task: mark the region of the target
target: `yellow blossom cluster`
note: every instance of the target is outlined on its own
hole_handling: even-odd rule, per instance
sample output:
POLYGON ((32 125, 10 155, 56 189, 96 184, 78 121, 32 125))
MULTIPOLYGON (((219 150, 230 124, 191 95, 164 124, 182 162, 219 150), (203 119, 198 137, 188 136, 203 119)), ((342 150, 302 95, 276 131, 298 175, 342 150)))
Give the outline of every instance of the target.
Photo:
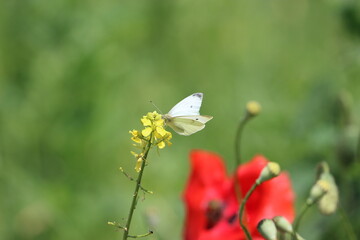
POLYGON ((145 156, 145 152, 152 146, 156 146, 160 149, 163 149, 166 145, 170 146, 171 142, 172 134, 164 129, 165 122, 161 115, 154 111, 155 112, 150 112, 146 115, 141 118, 141 122, 145 128, 141 131, 135 130, 130 131, 131 136, 132 135, 131 139, 138 145, 135 145, 142 149, 142 152, 138 154, 133 152, 131 153, 136 157, 137 161, 135 169, 139 172, 141 170, 141 166, 145 156))

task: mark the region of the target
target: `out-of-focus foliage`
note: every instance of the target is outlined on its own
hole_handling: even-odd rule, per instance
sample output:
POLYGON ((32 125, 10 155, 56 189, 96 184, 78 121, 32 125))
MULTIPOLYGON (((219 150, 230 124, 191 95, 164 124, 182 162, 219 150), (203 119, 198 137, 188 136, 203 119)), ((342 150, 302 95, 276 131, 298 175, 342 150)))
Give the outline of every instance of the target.
POLYGON ((152 151, 143 186, 154 191, 155 195, 146 195, 146 201, 139 201, 132 229, 135 233, 145 233, 151 224, 157 233, 149 239, 180 239, 184 214, 180 196, 188 174, 188 151, 194 148, 203 148, 220 153, 227 160, 230 171, 234 166, 234 141, 236 127, 248 100, 258 100, 262 105, 263 112, 246 127, 243 144, 243 159, 249 159, 256 153, 261 153, 290 172, 297 194, 298 206, 302 204, 315 177, 315 168, 318 162, 327 160, 339 186, 340 198, 345 218, 337 214, 324 218, 314 208, 305 218, 301 231, 306 239, 348 239, 343 222, 351 223, 354 230, 360 235, 359 183, 360 175, 359 161, 354 161, 359 134, 360 102, 360 5, 355 1, 326 0, 322 1, 191 1, 141 0, 137 1, 3 0, 0 4, 0 239, 119 239, 121 233, 106 225, 106 221, 124 222, 130 204, 133 186, 117 169, 121 166, 134 176, 134 159, 129 153, 132 148, 128 131, 140 126, 139 117, 155 108, 147 101, 152 100, 165 112, 181 99, 194 92, 205 92, 202 113, 215 116, 204 130, 190 137, 173 136, 173 146, 158 154, 152 151))

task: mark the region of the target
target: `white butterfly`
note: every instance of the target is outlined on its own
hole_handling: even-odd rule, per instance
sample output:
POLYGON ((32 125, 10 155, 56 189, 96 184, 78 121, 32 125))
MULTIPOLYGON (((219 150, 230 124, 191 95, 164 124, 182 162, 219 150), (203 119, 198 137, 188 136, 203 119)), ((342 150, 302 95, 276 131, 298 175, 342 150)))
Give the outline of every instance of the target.
POLYGON ((194 93, 181 101, 174 106, 168 113, 163 116, 167 125, 171 127, 174 131, 181 135, 188 136, 201 130, 205 127, 205 123, 212 119, 212 116, 206 116, 200 115, 199 111, 202 103, 203 93, 194 93))

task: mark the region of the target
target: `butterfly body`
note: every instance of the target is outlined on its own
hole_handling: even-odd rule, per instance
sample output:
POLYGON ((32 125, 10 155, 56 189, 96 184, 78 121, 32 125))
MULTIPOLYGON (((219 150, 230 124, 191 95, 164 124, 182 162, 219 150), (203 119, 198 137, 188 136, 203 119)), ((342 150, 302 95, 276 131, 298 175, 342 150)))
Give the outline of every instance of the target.
POLYGON ((192 134, 201 130, 205 127, 205 123, 212 119, 214 117, 210 116, 200 115, 199 111, 201 106, 203 95, 202 93, 194 93, 181 101, 172 108, 167 114, 163 115, 163 117, 165 120, 166 124, 179 134, 187 136, 192 134))

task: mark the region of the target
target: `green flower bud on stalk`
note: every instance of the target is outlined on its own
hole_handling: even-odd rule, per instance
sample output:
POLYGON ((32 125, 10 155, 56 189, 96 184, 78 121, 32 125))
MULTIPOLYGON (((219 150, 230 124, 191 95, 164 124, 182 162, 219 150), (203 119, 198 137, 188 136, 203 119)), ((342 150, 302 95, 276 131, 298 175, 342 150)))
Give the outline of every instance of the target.
POLYGON ((259 114, 261 110, 261 106, 258 102, 254 101, 249 101, 246 106, 246 110, 249 115, 251 116, 255 116, 259 114))
POLYGON ((330 185, 327 181, 323 180, 318 180, 315 185, 314 185, 310 191, 310 194, 307 200, 306 201, 307 205, 311 205, 313 204, 323 197, 328 191, 330 187, 330 185))
POLYGON ((271 179, 278 176, 280 174, 281 170, 280 165, 277 163, 273 162, 269 162, 263 169, 260 174, 257 180, 256 181, 257 184, 261 184, 263 182, 271 179))
POLYGON ((291 224, 287 219, 282 216, 277 216, 273 218, 273 220, 278 230, 282 231, 286 233, 292 234, 293 232, 293 228, 291 224))
POLYGON ((335 182, 334 178, 330 172, 329 165, 325 162, 323 162, 319 164, 318 171, 318 179, 327 181, 329 184, 329 189, 325 195, 320 199, 318 203, 318 207, 321 213, 325 215, 329 215, 333 213, 337 210, 339 199, 339 194, 337 186, 335 182))
POLYGON ((263 219, 258 223, 257 228, 261 235, 267 240, 277 240, 277 230, 274 221, 270 219, 263 219))

